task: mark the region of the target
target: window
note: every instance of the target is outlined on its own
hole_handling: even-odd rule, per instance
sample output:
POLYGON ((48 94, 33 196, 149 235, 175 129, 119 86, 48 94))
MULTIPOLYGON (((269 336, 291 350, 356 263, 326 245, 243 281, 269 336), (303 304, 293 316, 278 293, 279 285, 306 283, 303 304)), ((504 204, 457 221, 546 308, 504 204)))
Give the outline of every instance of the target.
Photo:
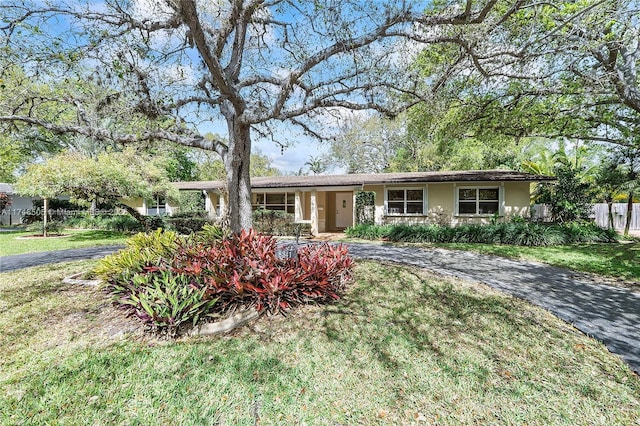
POLYGON ((157 216, 166 214, 166 201, 163 197, 157 196, 154 199, 147 203, 147 215, 153 216, 157 216))
POLYGON ((261 209, 283 211, 293 214, 295 211, 295 193, 252 193, 252 204, 253 210, 261 209))
POLYGON ((457 188, 457 213, 461 215, 491 215, 499 212, 500 202, 500 189, 496 187, 497 188, 457 188))
POLYGON ((387 189, 386 193, 387 197, 387 213, 390 215, 399 215, 410 214, 419 215, 424 214, 425 196, 424 189, 420 188, 417 189, 413 188, 409 189, 387 189))

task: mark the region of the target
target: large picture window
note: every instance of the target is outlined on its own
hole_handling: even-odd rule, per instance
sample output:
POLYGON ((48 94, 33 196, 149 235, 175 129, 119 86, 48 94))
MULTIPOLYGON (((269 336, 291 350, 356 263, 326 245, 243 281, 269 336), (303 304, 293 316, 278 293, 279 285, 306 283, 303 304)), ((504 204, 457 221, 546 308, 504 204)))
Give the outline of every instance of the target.
POLYGON ((295 211, 295 193, 252 193, 252 206, 254 210, 261 209, 283 211, 293 214, 295 211))
POLYGON ((405 189, 387 189, 386 193, 387 197, 387 213, 390 215, 404 215, 411 214, 420 215, 424 214, 425 196, 425 192, 423 188, 414 189, 409 188, 405 189))
POLYGON ((458 214, 463 215, 467 214, 472 215, 491 215, 499 212, 500 200, 500 190, 497 188, 457 188, 458 210, 458 214))

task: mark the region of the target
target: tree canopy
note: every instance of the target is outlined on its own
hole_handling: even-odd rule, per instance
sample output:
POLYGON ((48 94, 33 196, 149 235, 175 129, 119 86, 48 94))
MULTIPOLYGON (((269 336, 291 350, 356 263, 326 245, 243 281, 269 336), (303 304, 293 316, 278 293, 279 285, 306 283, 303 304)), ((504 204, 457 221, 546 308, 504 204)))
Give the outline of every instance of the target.
POLYGON ((428 78, 409 63, 421 47, 432 45, 459 46, 467 55, 479 51, 478 42, 512 19, 522 8, 539 9, 538 2, 496 0, 372 2, 350 1, 225 1, 171 0, 163 2, 112 0, 99 5, 89 1, 7 1, 1 2, 3 45, 2 54, 7 62, 15 63, 36 85, 14 100, 20 104, 1 109, 0 121, 30 125, 57 135, 77 134, 96 140, 126 143, 157 139, 214 151, 223 157, 228 181, 231 228, 236 231, 251 226, 249 165, 252 139, 258 136, 277 138, 279 127, 289 122, 311 135, 322 136, 342 110, 372 110, 392 116, 419 100, 428 99, 449 77, 446 66, 435 68, 428 78), (200 127, 218 120, 228 127, 227 141, 204 139, 200 127), (50 95, 41 96, 43 83, 50 95), (77 82, 92 82, 89 88, 77 82))
POLYGON ((175 199, 178 191, 170 183, 165 172, 165 165, 162 158, 139 154, 130 149, 120 152, 106 152, 92 158, 77 152, 63 152, 42 163, 36 163, 29 166, 25 174, 20 177, 16 184, 16 192, 25 195, 51 198, 61 195, 69 195, 73 200, 89 204, 93 202, 112 202, 139 197, 149 199, 159 195, 175 199))

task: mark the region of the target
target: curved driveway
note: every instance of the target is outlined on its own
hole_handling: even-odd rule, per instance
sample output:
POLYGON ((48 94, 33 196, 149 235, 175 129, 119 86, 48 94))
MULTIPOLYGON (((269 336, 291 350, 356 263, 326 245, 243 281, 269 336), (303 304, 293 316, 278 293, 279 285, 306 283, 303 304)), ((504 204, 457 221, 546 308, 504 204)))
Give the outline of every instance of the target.
MULTIPOLYGON (((603 342, 610 351, 621 356, 636 373, 640 373, 640 294, 628 290, 594 282, 591 277, 565 269, 534 262, 514 260, 462 251, 439 249, 426 249, 362 243, 348 243, 350 253, 357 258, 394 262, 428 269, 444 275, 457 277, 487 284, 504 292, 531 302, 548 310, 587 334, 603 342)), ((102 247, 66 250, 52 252, 0 257, 0 272, 55 262, 101 257, 120 248, 119 246, 102 247)))

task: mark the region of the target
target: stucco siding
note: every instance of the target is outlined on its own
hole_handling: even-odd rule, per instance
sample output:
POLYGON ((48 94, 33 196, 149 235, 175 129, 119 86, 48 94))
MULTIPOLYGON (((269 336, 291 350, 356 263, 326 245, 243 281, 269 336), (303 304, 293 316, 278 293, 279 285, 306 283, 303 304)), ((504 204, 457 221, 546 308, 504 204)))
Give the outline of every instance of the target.
POLYGON ((504 185, 504 219, 508 220, 516 216, 520 216, 525 218, 529 217, 530 213, 531 195, 530 196, 531 184, 527 182, 506 182, 504 185))
POLYGON ((468 188, 499 188, 500 194, 500 209, 499 220, 507 220, 515 216, 521 216, 528 217, 530 201, 530 182, 480 182, 468 183, 443 183, 392 185, 366 185, 363 190, 375 192, 375 224, 421 224, 430 223, 453 226, 470 223, 490 223, 493 219, 493 215, 470 215, 456 214, 456 191, 460 186, 468 188), (394 188, 425 188, 425 198, 426 210, 424 215, 388 215, 385 210, 385 190, 394 188))
POLYGON ((143 198, 131 198, 129 199, 121 199, 120 202, 130 207, 135 209, 136 211, 142 215, 146 215, 146 206, 144 201, 143 198))

